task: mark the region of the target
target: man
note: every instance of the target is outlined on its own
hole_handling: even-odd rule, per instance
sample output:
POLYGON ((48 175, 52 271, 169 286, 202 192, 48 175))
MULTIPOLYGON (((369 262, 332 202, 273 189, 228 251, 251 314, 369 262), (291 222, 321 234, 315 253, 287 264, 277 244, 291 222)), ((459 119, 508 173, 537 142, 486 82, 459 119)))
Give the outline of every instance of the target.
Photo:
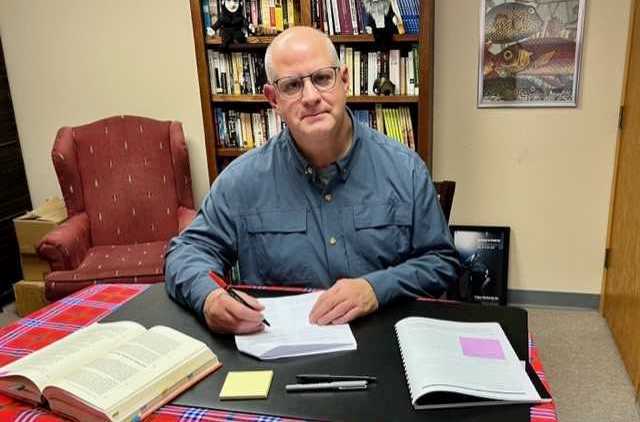
POLYGON ((356 122, 345 105, 349 81, 347 69, 340 65, 334 46, 323 33, 308 27, 298 26, 285 31, 275 38, 265 53, 265 64, 269 83, 264 86, 264 95, 287 124, 287 128, 267 144, 236 159, 218 176, 192 225, 172 241, 166 257, 166 286, 170 295, 199 314, 214 332, 249 333, 263 329, 260 303, 248 295, 242 295, 255 310, 242 305, 212 283, 206 274, 210 269, 221 274, 238 260, 243 283, 262 285, 293 285, 327 289, 318 299, 310 315, 310 322, 320 324, 345 323, 371 312, 399 297, 441 294, 457 275, 459 264, 427 168, 416 154, 378 132, 356 122))

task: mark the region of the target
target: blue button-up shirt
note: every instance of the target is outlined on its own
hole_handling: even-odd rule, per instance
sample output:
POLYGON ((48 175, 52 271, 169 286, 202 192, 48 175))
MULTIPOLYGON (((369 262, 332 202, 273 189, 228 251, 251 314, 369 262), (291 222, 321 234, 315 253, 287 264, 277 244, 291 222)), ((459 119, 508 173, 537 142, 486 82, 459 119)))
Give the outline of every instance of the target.
POLYGON ((238 260, 242 281, 247 284, 266 285, 291 285, 328 289, 337 279, 363 277, 370 283, 381 306, 401 296, 439 296, 457 276, 459 265, 447 224, 444 218, 427 168, 418 155, 382 134, 356 121, 348 109, 353 125, 353 141, 349 153, 336 164, 335 176, 326 184, 318 182, 317 171, 300 154, 289 131, 285 129, 264 146, 246 153, 232 162, 216 179, 192 224, 171 242, 166 258, 166 286, 171 297, 197 311, 201 315, 206 296, 216 288, 207 275, 209 269, 221 274, 238 260))

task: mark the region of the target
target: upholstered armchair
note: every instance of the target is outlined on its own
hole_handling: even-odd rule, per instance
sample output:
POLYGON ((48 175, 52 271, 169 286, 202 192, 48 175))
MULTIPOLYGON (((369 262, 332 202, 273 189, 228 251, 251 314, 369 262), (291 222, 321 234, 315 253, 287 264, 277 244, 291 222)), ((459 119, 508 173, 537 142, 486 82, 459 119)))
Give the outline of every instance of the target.
POLYGON ((69 216, 67 221, 43 238, 38 247, 38 255, 49 262, 52 271, 45 280, 45 293, 48 300, 56 300, 91 284, 124 282, 151 283, 164 281, 164 254, 169 240, 190 224, 195 215, 187 150, 181 123, 174 121, 162 121, 132 116, 115 116, 77 127, 63 127, 57 133, 52 152, 52 158, 69 216))

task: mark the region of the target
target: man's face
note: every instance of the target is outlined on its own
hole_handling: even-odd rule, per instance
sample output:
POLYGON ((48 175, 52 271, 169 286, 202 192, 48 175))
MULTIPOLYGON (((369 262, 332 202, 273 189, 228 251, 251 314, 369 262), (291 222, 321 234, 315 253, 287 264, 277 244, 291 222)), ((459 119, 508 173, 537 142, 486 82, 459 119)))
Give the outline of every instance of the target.
MULTIPOLYGON (((309 77, 302 80, 302 91, 294 97, 287 96, 277 88, 273 87, 265 92, 272 105, 286 122, 297 142, 302 149, 310 152, 321 150, 323 147, 337 141, 330 136, 335 134, 336 127, 344 122, 345 114, 345 106, 348 83, 348 74, 346 68, 338 68, 335 73, 335 85, 331 89, 322 91, 316 88, 309 77)), ((335 65, 334 61, 326 46, 321 38, 301 35, 299 39, 288 41, 285 47, 274 51, 272 64, 275 72, 275 80, 287 77, 304 76, 335 65)))

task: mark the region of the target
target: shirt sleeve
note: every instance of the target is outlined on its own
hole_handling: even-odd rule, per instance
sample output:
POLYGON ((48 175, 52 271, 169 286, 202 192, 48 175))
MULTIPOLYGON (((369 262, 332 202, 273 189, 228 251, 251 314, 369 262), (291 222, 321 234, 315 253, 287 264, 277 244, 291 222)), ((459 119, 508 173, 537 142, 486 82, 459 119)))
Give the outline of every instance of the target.
POLYGON ((208 277, 209 270, 222 274, 235 261, 237 254, 237 248, 236 223, 230 210, 230 201, 224 190, 225 178, 221 176, 217 179, 203 203, 192 224, 178 236, 173 238, 166 254, 165 265, 165 285, 168 293, 176 301, 194 310, 200 318, 203 318, 203 307, 206 297, 214 290, 218 288, 208 277))
POLYGON ((417 297, 421 296, 438 297, 459 277, 460 266, 447 223, 440 207, 434 186, 424 163, 418 159, 414 159, 415 165, 412 178, 413 188, 413 197, 412 252, 409 258, 398 265, 370 273, 363 277, 372 285, 380 305, 384 305, 400 297, 417 297))

